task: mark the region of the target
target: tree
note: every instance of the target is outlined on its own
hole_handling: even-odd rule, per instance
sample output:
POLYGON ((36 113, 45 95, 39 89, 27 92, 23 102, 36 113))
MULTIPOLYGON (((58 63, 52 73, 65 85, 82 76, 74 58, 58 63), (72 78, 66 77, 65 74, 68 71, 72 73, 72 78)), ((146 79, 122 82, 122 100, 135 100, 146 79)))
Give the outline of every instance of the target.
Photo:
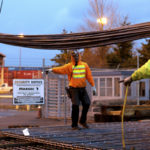
MULTIPOLYGON (((50 60, 55 62, 56 64, 57 62, 57 66, 60 66, 65 64, 71 61, 71 51, 66 49, 64 50, 60 50, 61 53, 60 54, 56 54, 56 56, 55 57, 50 60)), ((63 34, 66 34, 67 32, 64 28, 63 30, 63 34)))
POLYGON ((108 54, 107 57, 107 61, 110 67, 117 68, 115 67, 126 68, 134 67, 130 65, 133 64, 131 65, 135 64, 132 59, 132 51, 133 43, 131 42, 121 42, 123 43, 119 43, 115 46, 117 47, 114 47, 114 51, 108 54))
POLYGON ((84 23, 84 24, 80 26, 80 29, 83 31, 98 31, 106 29, 110 29, 119 26, 120 21, 121 23, 120 14, 116 11, 118 10, 115 3, 113 3, 113 0, 89 0, 90 7, 87 12, 85 18, 83 19, 84 23), (107 24, 103 25, 104 24, 98 23, 96 22, 98 18, 103 18, 101 17, 106 17, 108 20, 107 24))
POLYGON ((82 60, 87 62, 90 67, 95 67, 95 62, 96 64, 95 60, 95 56, 91 50, 92 49, 86 48, 85 48, 82 54, 82 60))
POLYGON ((57 63, 58 66, 64 65, 65 64, 69 62, 70 62, 71 58, 71 51, 69 50, 61 50, 61 53, 60 54, 56 54, 56 56, 50 60, 53 61, 56 63, 57 63))
MULTIPOLYGON (((118 26, 118 22, 120 22, 120 16, 115 5, 112 0, 89 0, 90 8, 87 13, 87 16, 85 16, 84 23, 81 27, 80 27, 82 31, 101 31, 105 29, 110 29, 118 26), (104 17, 108 18, 108 23, 105 25, 96 23, 96 20, 99 18, 101 18, 104 17)), ((90 65, 88 66, 99 67, 106 67, 107 61, 106 57, 109 50, 110 46, 106 46, 104 47, 92 48, 88 50, 88 53, 90 50, 91 57, 84 57, 84 60, 90 65), (95 63, 91 62, 93 61, 93 56, 94 58, 95 63)), ((87 52, 85 49, 83 53, 87 52)))
POLYGON ((142 65, 150 59, 150 39, 146 39, 146 43, 144 43, 146 44, 142 43, 142 48, 140 49, 138 49, 138 51, 140 55, 140 67, 142 65))
MULTIPOLYGON (((133 42, 132 41, 130 42, 122 42, 115 45, 112 52, 107 55, 107 61, 110 67, 117 68, 115 67, 126 68, 131 68, 133 67, 132 64, 133 66, 136 62, 135 63, 135 59, 133 59, 133 55, 132 50, 133 46, 133 42)), ((123 23, 122 22, 121 26, 125 26, 131 24, 126 20, 129 18, 125 17, 123 23)))

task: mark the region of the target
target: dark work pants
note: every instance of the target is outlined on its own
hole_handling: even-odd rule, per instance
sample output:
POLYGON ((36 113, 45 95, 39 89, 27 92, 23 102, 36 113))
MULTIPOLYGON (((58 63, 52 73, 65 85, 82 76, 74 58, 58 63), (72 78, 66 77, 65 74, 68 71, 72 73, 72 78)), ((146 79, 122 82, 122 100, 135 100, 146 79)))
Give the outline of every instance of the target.
POLYGON ((72 127, 74 127, 78 126, 79 114, 79 106, 81 101, 82 107, 82 111, 80 119, 80 123, 86 123, 88 110, 89 110, 90 102, 90 101, 89 97, 85 88, 71 88, 73 87, 70 88, 72 99, 71 97, 72 103, 72 127))

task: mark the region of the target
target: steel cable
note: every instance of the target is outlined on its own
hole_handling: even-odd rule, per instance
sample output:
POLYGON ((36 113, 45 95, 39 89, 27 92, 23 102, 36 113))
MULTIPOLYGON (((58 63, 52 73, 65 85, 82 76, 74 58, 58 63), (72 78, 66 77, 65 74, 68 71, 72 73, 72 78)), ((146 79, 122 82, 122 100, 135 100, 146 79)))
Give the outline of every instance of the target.
POLYGON ((3 0, 1 1, 0 12, 1 14, 3 4, 3 0))

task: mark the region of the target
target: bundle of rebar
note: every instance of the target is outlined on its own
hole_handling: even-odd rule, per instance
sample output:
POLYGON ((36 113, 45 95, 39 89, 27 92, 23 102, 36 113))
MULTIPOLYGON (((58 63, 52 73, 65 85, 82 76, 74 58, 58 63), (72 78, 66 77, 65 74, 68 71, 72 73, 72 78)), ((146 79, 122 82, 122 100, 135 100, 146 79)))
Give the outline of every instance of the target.
POLYGON ((134 24, 136 25, 130 25, 122 27, 109 30, 100 31, 86 32, 76 33, 64 34, 60 34, 40 35, 16 35, 6 34, 0 33, 0 43, 12 45, 17 46, 32 48, 39 49, 53 49, 51 50, 58 49, 67 49, 69 50, 87 48, 98 47, 103 46, 120 43, 120 42, 124 42, 136 40, 150 37, 150 22, 146 22, 148 23, 134 24))
POLYGON ((65 150, 63 149, 70 150, 90 150, 93 148, 88 148, 83 146, 79 146, 65 143, 56 141, 49 141, 45 139, 43 139, 32 137, 27 137, 20 135, 12 133, 6 132, 0 132, 1 137, 0 137, 0 149, 3 148, 16 150, 17 149, 23 150, 28 149, 36 150, 47 149, 52 150, 50 149, 65 150), (1 144, 2 143, 3 141, 3 144, 1 144))

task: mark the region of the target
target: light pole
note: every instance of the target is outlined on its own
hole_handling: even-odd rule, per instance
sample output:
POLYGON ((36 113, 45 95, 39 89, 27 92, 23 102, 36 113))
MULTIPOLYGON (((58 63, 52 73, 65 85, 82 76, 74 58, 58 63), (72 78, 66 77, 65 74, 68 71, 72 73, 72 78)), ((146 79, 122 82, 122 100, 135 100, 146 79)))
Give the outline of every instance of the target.
POLYGON ((104 25, 107 24, 107 18, 106 17, 102 17, 97 19, 97 23, 99 23, 100 30, 103 30, 104 25))
POLYGON ((104 0, 101 0, 99 4, 97 0, 95 0, 96 8, 97 15, 98 17, 97 21, 99 24, 100 31, 103 30, 103 27, 106 23, 107 25, 107 19, 108 18, 104 17, 104 0), (99 9, 99 7, 100 7, 100 8, 99 9))
MULTIPOLYGON (((100 65, 103 66, 104 66, 104 65, 106 62, 106 54, 105 47, 102 46, 101 48, 98 48, 99 53, 103 55, 100 55, 100 65)), ((104 25, 107 24, 107 18, 105 17, 100 17, 97 19, 97 23, 99 24, 99 31, 103 31, 104 25)))
POLYGON ((20 46, 20 50, 19 53, 20 51, 19 56, 19 67, 21 71, 21 52, 22 50, 20 46))
MULTIPOLYGON (((22 52, 22 48, 20 46, 19 57, 19 67, 21 71, 21 58, 22 52)), ((24 38, 24 34, 22 33, 18 35, 20 38, 24 38)))

